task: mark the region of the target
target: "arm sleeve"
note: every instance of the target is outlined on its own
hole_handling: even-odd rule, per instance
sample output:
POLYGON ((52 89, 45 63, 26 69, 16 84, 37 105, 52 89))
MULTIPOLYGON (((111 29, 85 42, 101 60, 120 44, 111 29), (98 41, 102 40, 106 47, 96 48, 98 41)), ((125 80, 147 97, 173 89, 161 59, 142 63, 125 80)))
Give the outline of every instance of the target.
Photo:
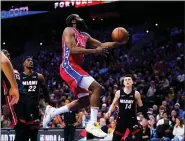
POLYGON ((141 106, 140 108, 139 106, 139 112, 142 112, 143 116, 148 120, 149 120, 148 114, 147 113, 144 107, 145 106, 141 106))

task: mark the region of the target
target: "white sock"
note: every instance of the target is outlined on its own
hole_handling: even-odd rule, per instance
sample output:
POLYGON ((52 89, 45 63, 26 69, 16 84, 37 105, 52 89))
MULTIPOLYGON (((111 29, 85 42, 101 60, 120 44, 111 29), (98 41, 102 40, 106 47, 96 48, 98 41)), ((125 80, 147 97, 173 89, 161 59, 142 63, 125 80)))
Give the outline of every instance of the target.
POLYGON ((68 112, 69 112, 69 109, 67 105, 63 106, 59 108, 56 108, 52 114, 52 117, 54 117, 61 114, 68 112))
POLYGON ((91 107, 91 110, 90 121, 94 123, 97 122, 98 109, 100 108, 96 107, 91 107))

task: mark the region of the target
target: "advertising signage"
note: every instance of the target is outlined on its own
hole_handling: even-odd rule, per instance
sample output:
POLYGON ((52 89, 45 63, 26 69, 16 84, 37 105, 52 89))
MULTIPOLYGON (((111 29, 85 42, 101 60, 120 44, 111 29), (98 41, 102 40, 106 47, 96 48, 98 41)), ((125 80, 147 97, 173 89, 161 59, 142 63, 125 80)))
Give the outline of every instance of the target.
POLYGON ((49 12, 58 9, 63 9, 63 8, 67 9, 69 7, 77 8, 86 7, 97 5, 99 5, 114 2, 119 0, 64 0, 66 1, 51 2, 47 2, 28 4, 26 6, 26 2, 25 1, 25 5, 21 7, 11 6, 15 8, 13 8, 4 10, 2 6, 1 17, 1 19, 14 18, 24 16, 39 14, 49 12))

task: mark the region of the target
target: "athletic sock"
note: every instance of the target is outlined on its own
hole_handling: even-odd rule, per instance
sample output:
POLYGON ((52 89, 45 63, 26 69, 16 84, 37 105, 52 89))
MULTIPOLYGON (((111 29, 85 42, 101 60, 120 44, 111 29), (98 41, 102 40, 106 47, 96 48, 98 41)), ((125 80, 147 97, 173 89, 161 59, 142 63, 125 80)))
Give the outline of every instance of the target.
POLYGON ((100 108, 96 107, 91 107, 91 110, 90 121, 93 123, 97 122, 98 109, 100 108))
POLYGON ((63 106, 59 108, 56 108, 52 113, 52 117, 54 117, 61 114, 68 112, 69 112, 69 109, 67 105, 63 106))

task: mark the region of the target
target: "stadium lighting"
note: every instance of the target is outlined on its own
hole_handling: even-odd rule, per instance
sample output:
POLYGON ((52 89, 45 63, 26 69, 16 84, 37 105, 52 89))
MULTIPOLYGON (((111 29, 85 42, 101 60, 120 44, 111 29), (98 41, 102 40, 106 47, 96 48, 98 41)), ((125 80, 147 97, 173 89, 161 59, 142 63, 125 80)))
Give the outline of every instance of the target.
POLYGON ((92 20, 94 21, 96 19, 93 18, 92 20))
POLYGON ((146 34, 147 33, 150 31, 146 30, 146 34))
POLYGON ((43 45, 42 41, 40 44, 41 45, 43 45))
POLYGON ((155 25, 156 26, 158 26, 157 22, 155 25))
POLYGON ((100 20, 103 21, 103 19, 100 20))
POLYGON ((7 43, 3 42, 3 46, 4 45, 7 43))

